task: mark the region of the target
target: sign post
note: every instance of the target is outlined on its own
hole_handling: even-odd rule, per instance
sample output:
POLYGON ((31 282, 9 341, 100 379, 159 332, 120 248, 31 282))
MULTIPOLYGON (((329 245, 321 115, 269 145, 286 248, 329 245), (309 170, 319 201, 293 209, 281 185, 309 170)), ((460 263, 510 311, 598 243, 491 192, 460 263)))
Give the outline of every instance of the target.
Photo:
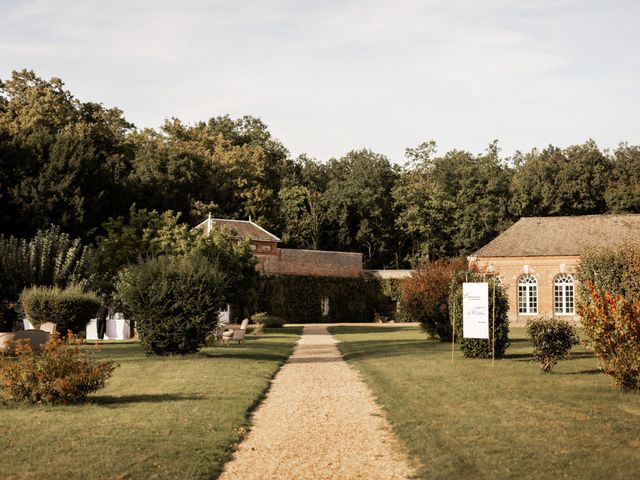
POLYGON ((488 283, 484 282, 465 282, 463 285, 463 338, 470 338, 489 339, 489 332, 488 291, 488 283))

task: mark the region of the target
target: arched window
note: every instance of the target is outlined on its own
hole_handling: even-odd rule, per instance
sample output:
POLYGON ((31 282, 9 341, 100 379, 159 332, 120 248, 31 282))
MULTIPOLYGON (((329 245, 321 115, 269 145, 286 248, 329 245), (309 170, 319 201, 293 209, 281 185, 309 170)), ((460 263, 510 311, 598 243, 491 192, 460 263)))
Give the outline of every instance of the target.
POLYGON ((538 305, 537 282, 536 278, 532 275, 523 275, 518 282, 518 311, 520 314, 531 315, 538 313, 538 305))
POLYGON ((556 277, 554 283, 554 310, 556 314, 574 314, 574 281, 572 276, 568 274, 561 274, 556 277))

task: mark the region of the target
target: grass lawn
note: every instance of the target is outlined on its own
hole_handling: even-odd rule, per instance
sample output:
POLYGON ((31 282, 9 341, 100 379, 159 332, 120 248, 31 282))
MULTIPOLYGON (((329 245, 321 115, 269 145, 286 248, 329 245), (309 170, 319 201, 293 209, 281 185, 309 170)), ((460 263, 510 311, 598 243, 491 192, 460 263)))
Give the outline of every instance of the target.
POLYGON ((106 388, 92 395, 89 404, 60 407, 32 407, 20 406, 0 407, 0 451, 2 465, 0 475, 3 479, 26 478, 69 479, 118 478, 215 478, 248 426, 247 415, 262 397, 270 379, 289 356, 302 328, 273 329, 257 338, 247 334, 245 346, 213 347, 203 349, 200 353, 184 357, 147 357, 137 342, 104 343, 99 356, 116 360, 120 364, 106 388))
POLYGON ((410 453, 423 464, 419 478, 442 479, 544 478, 621 479, 640 478, 640 393, 626 393, 612 387, 610 380, 598 372, 596 359, 582 347, 574 348, 571 360, 560 362, 551 373, 543 374, 531 359, 532 349, 523 328, 512 328, 512 344, 505 359, 497 360, 493 368, 490 361, 466 359, 456 351, 455 362, 451 363, 451 345, 429 340, 415 327, 345 327, 330 328, 341 342, 339 348, 351 364, 361 372, 388 413, 388 417, 410 453))

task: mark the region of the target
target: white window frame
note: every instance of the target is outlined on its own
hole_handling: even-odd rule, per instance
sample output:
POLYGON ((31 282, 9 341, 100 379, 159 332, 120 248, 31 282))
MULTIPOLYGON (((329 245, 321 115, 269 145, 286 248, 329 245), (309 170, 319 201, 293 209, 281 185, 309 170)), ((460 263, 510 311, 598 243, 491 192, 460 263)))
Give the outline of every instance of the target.
POLYGON ((321 308, 322 316, 325 317, 329 315, 329 298, 324 296, 321 300, 321 308))
POLYGON ((555 315, 575 315, 575 283, 572 274, 561 274, 555 277, 553 287, 554 311, 555 315))
POLYGON ((522 315, 538 315, 538 283, 536 277, 530 274, 524 274, 518 280, 517 288, 518 298, 517 297, 518 305, 518 313, 522 315))

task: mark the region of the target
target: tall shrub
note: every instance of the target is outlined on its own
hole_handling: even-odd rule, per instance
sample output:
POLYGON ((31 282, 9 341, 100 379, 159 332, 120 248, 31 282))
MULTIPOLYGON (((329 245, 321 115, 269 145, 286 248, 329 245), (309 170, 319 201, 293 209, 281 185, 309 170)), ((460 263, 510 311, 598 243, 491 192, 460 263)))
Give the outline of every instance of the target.
POLYGON ((640 389, 640 245, 627 244, 621 246, 589 250, 583 253, 578 271, 578 278, 581 282, 577 311, 581 317, 584 330, 590 339, 590 345, 599 361, 600 368, 608 375, 612 377, 615 384, 628 389, 640 389))
POLYGON ((409 321, 419 322, 422 330, 431 337, 444 341, 451 341, 452 330, 450 320, 448 299, 451 281, 455 272, 467 270, 467 262, 462 259, 448 261, 439 260, 422 264, 412 272, 411 277, 404 280, 401 284, 401 309, 409 321))
POLYGON ((61 232, 59 227, 52 226, 47 230, 40 230, 32 239, 6 238, 0 235, 0 298, 16 299, 23 289, 33 285, 65 287, 74 284, 88 284, 90 277, 90 257, 88 249, 81 244, 79 239, 71 239, 68 234, 61 232))
POLYGON ((449 307, 450 315, 456 326, 456 338, 465 357, 476 358, 492 358, 493 333, 495 330, 495 357, 499 358, 504 355, 509 345, 508 299, 506 293, 499 284, 495 283, 495 279, 491 278, 483 279, 482 275, 471 273, 465 276, 456 276, 452 282, 449 300, 449 307), (486 281, 489 285, 489 300, 488 304, 489 318, 489 339, 464 338, 463 325, 463 281, 476 282, 486 281), (492 325, 494 308, 494 282, 495 284, 495 326, 492 325))
POLYGON ((92 292, 85 291, 81 286, 75 285, 63 289, 56 287, 32 287, 24 290, 19 297, 24 312, 36 329, 44 322, 52 322, 56 324, 59 331, 64 335, 69 331, 78 332, 84 330, 88 322, 97 315, 101 302, 100 298, 92 292))
POLYGON ((226 302, 224 294, 227 286, 227 276, 220 271, 218 266, 203 255, 198 253, 179 256, 163 256, 144 261, 137 265, 126 268, 121 272, 116 283, 117 296, 123 304, 128 315, 135 321, 140 340, 146 352, 160 355, 167 354, 184 354, 196 352, 204 345, 207 335, 217 323, 218 312, 226 302))
POLYGON ((578 312, 581 316, 584 330, 591 339, 591 345, 604 373, 612 377, 615 384, 625 389, 640 389, 640 300, 627 300, 621 295, 615 295, 597 288, 590 282, 587 286, 589 291, 588 297, 582 299, 578 307, 578 312))

